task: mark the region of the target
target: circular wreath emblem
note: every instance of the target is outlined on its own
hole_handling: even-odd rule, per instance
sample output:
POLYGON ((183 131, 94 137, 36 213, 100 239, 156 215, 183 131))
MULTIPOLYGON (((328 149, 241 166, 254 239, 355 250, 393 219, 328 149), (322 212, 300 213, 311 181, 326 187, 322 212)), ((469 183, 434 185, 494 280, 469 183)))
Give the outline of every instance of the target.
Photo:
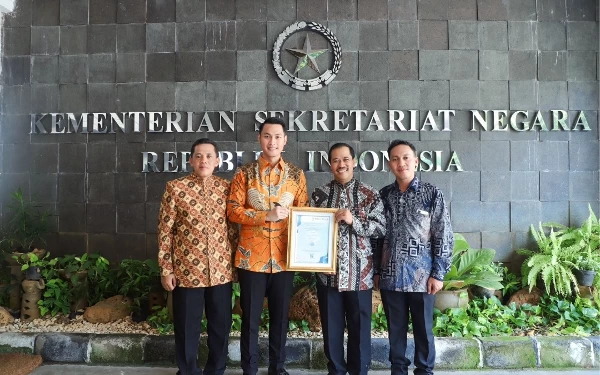
POLYGON ((274 44, 273 51, 273 58, 272 60, 274 68, 279 78, 287 85, 295 89, 305 91, 320 89, 330 83, 336 76, 339 72, 342 63, 340 43, 335 35, 326 27, 318 23, 312 22, 299 21, 287 27, 278 37, 274 44), (333 61, 330 67, 318 77, 310 79, 303 79, 296 76, 285 69, 281 64, 281 54, 284 42, 293 34, 302 31, 311 31, 320 34, 328 41, 332 48, 333 52, 333 61))

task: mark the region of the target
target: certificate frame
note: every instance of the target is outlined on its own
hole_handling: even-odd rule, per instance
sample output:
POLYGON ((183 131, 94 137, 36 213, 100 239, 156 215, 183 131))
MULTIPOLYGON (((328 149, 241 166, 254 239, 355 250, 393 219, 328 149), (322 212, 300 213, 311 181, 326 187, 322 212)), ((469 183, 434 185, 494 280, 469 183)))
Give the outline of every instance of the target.
POLYGON ((288 226, 287 271, 314 272, 336 272, 337 262, 337 253, 338 225, 335 219, 335 213, 340 209, 334 208, 300 207, 290 207, 288 226), (305 224, 303 228, 301 224, 305 224))

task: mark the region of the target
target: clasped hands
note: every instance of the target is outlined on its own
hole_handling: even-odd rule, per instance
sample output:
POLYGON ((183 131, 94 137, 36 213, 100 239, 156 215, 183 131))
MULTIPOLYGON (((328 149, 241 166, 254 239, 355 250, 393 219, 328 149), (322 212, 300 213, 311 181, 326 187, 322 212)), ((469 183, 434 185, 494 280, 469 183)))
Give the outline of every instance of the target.
MULTIPOLYGON (((441 290, 443 286, 443 282, 436 279, 430 276, 427 282, 427 293, 431 295, 435 295, 437 292, 441 290)), ((377 274, 373 276, 373 281, 374 285, 373 288, 375 291, 379 291, 380 275, 377 274)))
POLYGON ((277 203, 275 203, 275 207, 269 211, 268 212, 266 217, 266 221, 271 222, 276 222, 285 219, 289 216, 289 209, 286 207, 284 207, 277 203))

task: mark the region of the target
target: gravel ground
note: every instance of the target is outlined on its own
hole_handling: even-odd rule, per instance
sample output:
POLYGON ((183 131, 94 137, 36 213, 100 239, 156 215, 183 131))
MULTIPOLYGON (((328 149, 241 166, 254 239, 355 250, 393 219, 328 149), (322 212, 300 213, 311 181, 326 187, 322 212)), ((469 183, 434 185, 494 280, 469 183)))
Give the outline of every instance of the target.
MULTIPOLYGON (((130 334, 159 335, 158 331, 150 326, 147 322, 135 323, 129 317, 112 323, 100 324, 102 323, 90 323, 84 320, 82 315, 78 315, 75 319, 71 320, 61 314, 51 318, 36 319, 30 322, 22 322, 18 319, 9 324, 0 325, 0 332, 65 332, 69 333, 130 334)), ((288 333, 288 337, 305 338, 318 338, 322 337, 321 332, 304 332, 297 330, 288 333)), ((373 331, 371 337, 387 337, 387 332, 373 331)), ((262 330, 259 334, 263 337, 268 337, 268 333, 262 330)), ((239 336, 239 332, 232 331, 230 336, 239 336)))
POLYGON ((71 320, 64 316, 58 315, 54 317, 46 319, 36 319, 30 322, 22 322, 18 319, 12 323, 0 326, 0 332, 58 332, 81 333, 97 333, 101 334, 112 333, 142 334, 153 335, 158 335, 158 332, 146 322, 136 323, 132 321, 129 317, 112 323, 102 324, 98 323, 96 324, 85 321, 82 315, 78 315, 75 319, 71 320))

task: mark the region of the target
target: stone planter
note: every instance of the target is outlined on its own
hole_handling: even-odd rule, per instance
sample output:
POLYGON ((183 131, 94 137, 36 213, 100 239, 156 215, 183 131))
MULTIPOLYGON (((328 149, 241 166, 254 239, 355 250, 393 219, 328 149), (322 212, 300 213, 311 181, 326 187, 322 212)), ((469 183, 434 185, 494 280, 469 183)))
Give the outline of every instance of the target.
MULTIPOLYGON (((21 310, 22 295, 21 284, 24 279, 25 279, 23 271, 21 271, 21 265, 14 258, 14 256, 21 257, 25 254, 29 254, 30 253, 15 252, 5 254, 5 259, 8 264, 10 268, 10 272, 14 277, 12 282, 10 283, 15 285, 15 287, 11 288, 10 297, 9 308, 14 311, 17 310, 21 310)), ((46 249, 39 249, 35 248, 31 253, 36 254, 39 260, 44 257, 46 253, 46 249)))
POLYGON ((466 288, 455 290, 442 290, 436 293, 434 307, 440 310, 440 311, 444 311, 448 308, 458 308, 456 307, 464 308, 469 302, 468 289, 466 288))
POLYGON ((37 319, 41 316, 39 307, 38 302, 41 298, 41 294, 43 289, 45 288, 45 284, 43 279, 39 280, 25 280, 22 282, 23 292, 21 308, 21 321, 30 321, 37 319))

